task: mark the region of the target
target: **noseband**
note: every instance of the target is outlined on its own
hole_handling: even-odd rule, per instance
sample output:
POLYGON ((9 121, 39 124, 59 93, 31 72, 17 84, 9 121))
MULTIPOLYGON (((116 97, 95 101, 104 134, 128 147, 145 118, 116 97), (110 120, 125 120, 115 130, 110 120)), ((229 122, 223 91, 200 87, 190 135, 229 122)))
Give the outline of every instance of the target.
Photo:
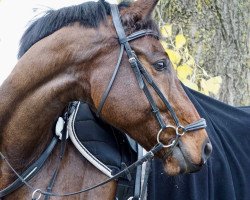
MULTIPOLYGON (((46 196, 56 196, 61 197, 74 195, 89 191, 105 184, 120 177, 122 175, 150 160, 154 157, 156 153, 164 148, 168 148, 170 149, 164 157, 167 157, 172 151, 175 146, 179 143, 179 138, 187 132, 196 130, 201 129, 206 127, 206 121, 202 118, 199 120, 186 126, 185 127, 181 125, 177 116, 169 102, 165 97, 151 76, 146 70, 130 46, 129 42, 142 37, 147 36, 152 36, 158 39, 159 37, 158 33, 151 30, 141 30, 134 33, 128 36, 126 36, 125 32, 122 25, 119 12, 117 5, 111 5, 111 12, 113 21, 118 37, 120 45, 120 51, 117 63, 111 79, 109 83, 107 88, 104 93, 97 109, 97 115, 100 115, 103 107, 111 89, 122 61, 122 57, 125 50, 129 60, 132 69, 136 77, 139 87, 144 93, 148 100, 156 119, 160 125, 160 129, 158 132, 156 140, 157 140, 157 144, 146 154, 140 159, 131 165, 105 181, 91 187, 78 191, 64 194, 60 194, 48 192, 38 189, 33 188, 26 180, 26 179, 19 175, 11 165, 2 153, 0 151, 0 158, 3 159, 10 168, 17 176, 19 180, 33 191, 32 200, 36 200, 40 198, 42 194, 46 196), (167 125, 163 119, 159 109, 150 92, 146 83, 152 87, 164 104, 169 111, 174 121, 176 126, 171 125, 167 125), (168 129, 174 129, 176 135, 170 144, 163 144, 160 140, 160 136, 168 129)), ((65 124, 64 128, 68 127, 65 124)), ((65 134, 68 132, 64 130, 65 134)), ((2 192, 0 190, 0 195, 2 192)))

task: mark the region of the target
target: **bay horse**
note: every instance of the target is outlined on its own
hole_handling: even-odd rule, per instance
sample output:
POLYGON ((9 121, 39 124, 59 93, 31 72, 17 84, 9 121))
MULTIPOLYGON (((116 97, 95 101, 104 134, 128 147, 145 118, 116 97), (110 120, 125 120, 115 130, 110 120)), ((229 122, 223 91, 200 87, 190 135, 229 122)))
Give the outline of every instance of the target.
MULTIPOLYGON (((185 135, 185 127, 200 119, 199 114, 185 93, 171 66, 169 59, 158 39, 159 31, 151 18, 151 14, 158 0, 141 0, 131 3, 120 3, 119 8, 119 13, 112 17, 112 6, 104 1, 100 0, 99 2, 90 2, 54 11, 50 11, 43 17, 34 22, 27 30, 22 38, 18 62, 9 76, 0 87, 0 139, 0 150, 2 159, 0 161, 0 190, 4 189, 17 178, 6 162, 6 159, 17 172, 21 173, 37 160, 51 140, 57 118, 63 113, 69 102, 76 100, 87 102, 92 108, 98 112, 105 121, 127 133, 147 150, 160 143, 172 146, 171 153, 166 147, 156 154, 163 159, 165 171, 170 175, 194 172, 200 169, 211 154, 212 148, 205 129, 193 130, 185 135), (119 69, 115 75, 115 80, 111 79, 116 63, 119 56, 119 69), (119 50, 122 46, 127 52, 120 51, 120 57, 119 50), (173 146, 173 142, 177 142, 178 135, 178 144, 173 146), (155 86, 147 89, 151 83, 155 86), (115 22, 121 19, 120 25, 115 22)), ((53 191, 60 193, 79 190, 88 187, 106 179, 106 176, 89 164, 76 150, 72 143, 68 143, 66 150, 53 191)), ((55 168, 60 148, 57 147, 37 175, 28 182, 35 188, 46 188, 55 168)), ((117 182, 113 181, 106 185, 82 194, 68 197, 63 199, 114 199, 117 182)), ((28 199, 34 191, 24 186, 19 189, 3 197, 3 199, 28 199)))

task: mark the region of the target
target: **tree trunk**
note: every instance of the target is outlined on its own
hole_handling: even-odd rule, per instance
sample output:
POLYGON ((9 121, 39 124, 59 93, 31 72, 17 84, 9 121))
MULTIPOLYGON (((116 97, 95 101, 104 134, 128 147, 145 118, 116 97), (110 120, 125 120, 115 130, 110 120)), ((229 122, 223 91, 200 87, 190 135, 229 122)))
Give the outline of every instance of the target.
POLYGON ((184 35, 188 38, 188 44, 189 50, 194 57, 196 62, 214 76, 221 75, 223 80, 219 97, 219 100, 232 105, 250 105, 250 59, 249 55, 250 35, 250 0, 197 0, 193 1, 187 0, 161 0, 158 5, 155 15, 156 19, 161 19, 166 22, 179 25, 183 30, 184 35))

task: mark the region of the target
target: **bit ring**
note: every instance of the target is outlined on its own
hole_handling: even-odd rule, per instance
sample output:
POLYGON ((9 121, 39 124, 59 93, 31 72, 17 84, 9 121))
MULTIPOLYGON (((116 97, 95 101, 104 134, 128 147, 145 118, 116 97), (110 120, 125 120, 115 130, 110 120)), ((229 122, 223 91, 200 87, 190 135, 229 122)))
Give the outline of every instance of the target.
POLYGON ((175 133, 177 129, 173 126, 172 125, 168 125, 163 129, 163 128, 159 130, 158 134, 157 135, 157 142, 162 144, 164 148, 168 148, 174 145, 176 141, 176 137, 170 144, 164 145, 160 140, 160 136, 163 130, 167 129, 167 128, 171 128, 175 130, 175 133))

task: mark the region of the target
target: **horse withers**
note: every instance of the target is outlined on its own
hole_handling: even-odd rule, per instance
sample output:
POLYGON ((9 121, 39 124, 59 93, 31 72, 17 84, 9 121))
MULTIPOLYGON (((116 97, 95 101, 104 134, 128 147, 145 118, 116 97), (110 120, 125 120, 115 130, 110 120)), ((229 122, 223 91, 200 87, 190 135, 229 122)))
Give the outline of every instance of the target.
MULTIPOLYGON (((211 153, 212 148, 205 129, 204 121, 201 121, 199 115, 185 93, 171 66, 168 56, 160 44, 158 30, 151 18, 151 14, 158 0, 139 0, 133 3, 120 3, 119 12, 112 6, 103 1, 86 3, 54 11, 50 11, 43 17, 34 22, 27 30, 22 38, 19 55, 20 59, 12 72, 2 85, 0 89, 0 129, 1 133, 0 150, 5 157, 17 172, 21 173, 33 163, 38 158, 50 141, 53 134, 55 122, 70 101, 79 100, 86 102, 108 123, 127 133, 147 150, 152 149, 158 142, 173 148, 164 148, 156 155, 164 160, 164 167, 166 172, 171 175, 194 172, 200 169, 211 153)), ((53 191, 60 193, 77 190, 97 183, 106 177, 102 174, 81 157, 70 142, 67 147, 53 191)), ((35 188, 46 188, 51 178, 60 150, 58 146, 40 171, 29 183, 35 188)), ((113 199, 117 183, 113 181, 106 185, 81 195, 80 199, 113 199)), ((16 178, 14 173, 2 159, 0 165, 0 189, 2 190, 12 183, 16 178)), ((33 191, 23 187, 5 197, 7 199, 27 199, 33 191)), ((71 196, 70 199, 79 197, 71 196)))

